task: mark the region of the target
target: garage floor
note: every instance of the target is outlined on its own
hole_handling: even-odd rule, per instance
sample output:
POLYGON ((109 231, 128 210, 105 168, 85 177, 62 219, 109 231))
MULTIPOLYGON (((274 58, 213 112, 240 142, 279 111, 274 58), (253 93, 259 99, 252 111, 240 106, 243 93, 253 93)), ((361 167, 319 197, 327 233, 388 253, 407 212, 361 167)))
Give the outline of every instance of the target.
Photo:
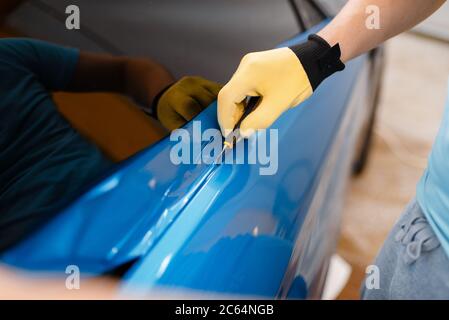
POLYGON ((350 185, 343 218, 342 233, 338 251, 341 256, 351 264, 353 272, 348 284, 340 296, 341 299, 358 299, 360 286, 366 266, 372 262, 388 233, 406 205, 415 194, 415 187, 426 164, 426 158, 431 148, 433 140, 437 133, 443 110, 447 92, 449 72, 449 44, 409 33, 389 41, 387 45, 387 60, 381 101, 373 147, 368 167, 362 175, 354 179, 350 185))

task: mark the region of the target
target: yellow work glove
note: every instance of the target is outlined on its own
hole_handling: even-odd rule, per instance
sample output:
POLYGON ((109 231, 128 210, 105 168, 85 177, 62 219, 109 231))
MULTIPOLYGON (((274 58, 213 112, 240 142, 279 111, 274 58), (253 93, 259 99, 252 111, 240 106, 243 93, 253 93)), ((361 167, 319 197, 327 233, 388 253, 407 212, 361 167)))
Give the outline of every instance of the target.
POLYGON ((311 35, 308 41, 295 47, 290 48, 286 47, 277 49, 247 54, 242 60, 238 68, 228 83, 223 87, 218 96, 218 106, 217 115, 223 136, 227 137, 232 131, 242 115, 244 110, 244 102, 247 96, 261 96, 261 101, 257 108, 244 119, 240 126, 240 134, 244 137, 251 135, 255 130, 268 128, 283 112, 299 104, 309 97, 320 83, 332 73, 344 69, 344 65, 340 60, 340 50, 338 44, 331 48, 327 42, 316 35, 311 35))
POLYGON ((170 130, 174 130, 182 126, 193 118, 213 102, 217 99, 218 93, 222 87, 222 85, 205 79, 200 77, 185 77, 166 89, 155 99, 156 117, 159 119, 163 126, 170 130))

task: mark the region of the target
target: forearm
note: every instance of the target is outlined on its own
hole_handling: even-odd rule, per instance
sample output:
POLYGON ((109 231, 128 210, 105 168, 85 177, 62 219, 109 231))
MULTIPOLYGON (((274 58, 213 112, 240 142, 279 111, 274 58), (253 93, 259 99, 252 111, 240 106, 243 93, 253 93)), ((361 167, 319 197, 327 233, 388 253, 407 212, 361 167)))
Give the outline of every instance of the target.
POLYGON ((168 86, 172 84, 175 80, 171 74, 161 65, 149 59, 130 58, 125 65, 125 81, 124 94, 125 94, 131 97, 141 104, 148 106, 158 94, 168 86))
POLYGON ((174 80, 167 70, 157 63, 148 59, 133 58, 125 57, 118 57, 107 55, 82 52, 71 83, 67 89, 68 91, 83 92, 114 92, 130 96, 139 102, 146 105, 150 103, 157 94, 174 80))
POLYGON ((339 42, 342 54, 341 60, 345 62, 353 58, 374 48, 386 40, 411 28, 419 23, 436 11, 446 0, 350 0, 335 18, 321 31, 318 34, 332 46, 339 42), (380 11, 380 29, 371 29, 367 28, 366 23, 368 16, 365 9, 371 5, 377 6, 380 11))

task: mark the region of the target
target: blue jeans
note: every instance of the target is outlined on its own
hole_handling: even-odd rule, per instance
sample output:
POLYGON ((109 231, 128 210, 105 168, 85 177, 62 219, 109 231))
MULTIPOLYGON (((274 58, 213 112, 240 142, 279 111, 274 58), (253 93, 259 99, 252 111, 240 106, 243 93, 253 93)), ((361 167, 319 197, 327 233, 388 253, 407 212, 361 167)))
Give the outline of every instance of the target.
POLYGON ((374 264, 378 269, 378 287, 372 277, 376 276, 374 271, 370 271, 362 285, 361 294, 362 299, 449 299, 449 259, 440 244, 431 227, 428 223, 417 201, 412 200, 386 240, 374 264))

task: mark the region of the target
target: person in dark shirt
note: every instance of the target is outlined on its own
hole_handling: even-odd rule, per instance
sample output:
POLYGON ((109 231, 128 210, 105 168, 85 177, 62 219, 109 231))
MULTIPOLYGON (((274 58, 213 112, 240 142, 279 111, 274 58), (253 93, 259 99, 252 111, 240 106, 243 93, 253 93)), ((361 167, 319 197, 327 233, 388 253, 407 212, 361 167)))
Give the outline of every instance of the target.
POLYGON ((85 187, 105 174, 113 164, 96 146, 82 137, 58 111, 52 97, 52 91, 86 92, 103 91, 120 93, 126 95, 143 105, 169 129, 180 127, 215 100, 221 86, 217 84, 198 77, 186 77, 175 83, 169 73, 161 66, 151 60, 126 57, 119 57, 81 52, 75 49, 62 47, 41 41, 25 39, 0 39, 0 252, 13 245, 56 214, 76 198, 85 187))

